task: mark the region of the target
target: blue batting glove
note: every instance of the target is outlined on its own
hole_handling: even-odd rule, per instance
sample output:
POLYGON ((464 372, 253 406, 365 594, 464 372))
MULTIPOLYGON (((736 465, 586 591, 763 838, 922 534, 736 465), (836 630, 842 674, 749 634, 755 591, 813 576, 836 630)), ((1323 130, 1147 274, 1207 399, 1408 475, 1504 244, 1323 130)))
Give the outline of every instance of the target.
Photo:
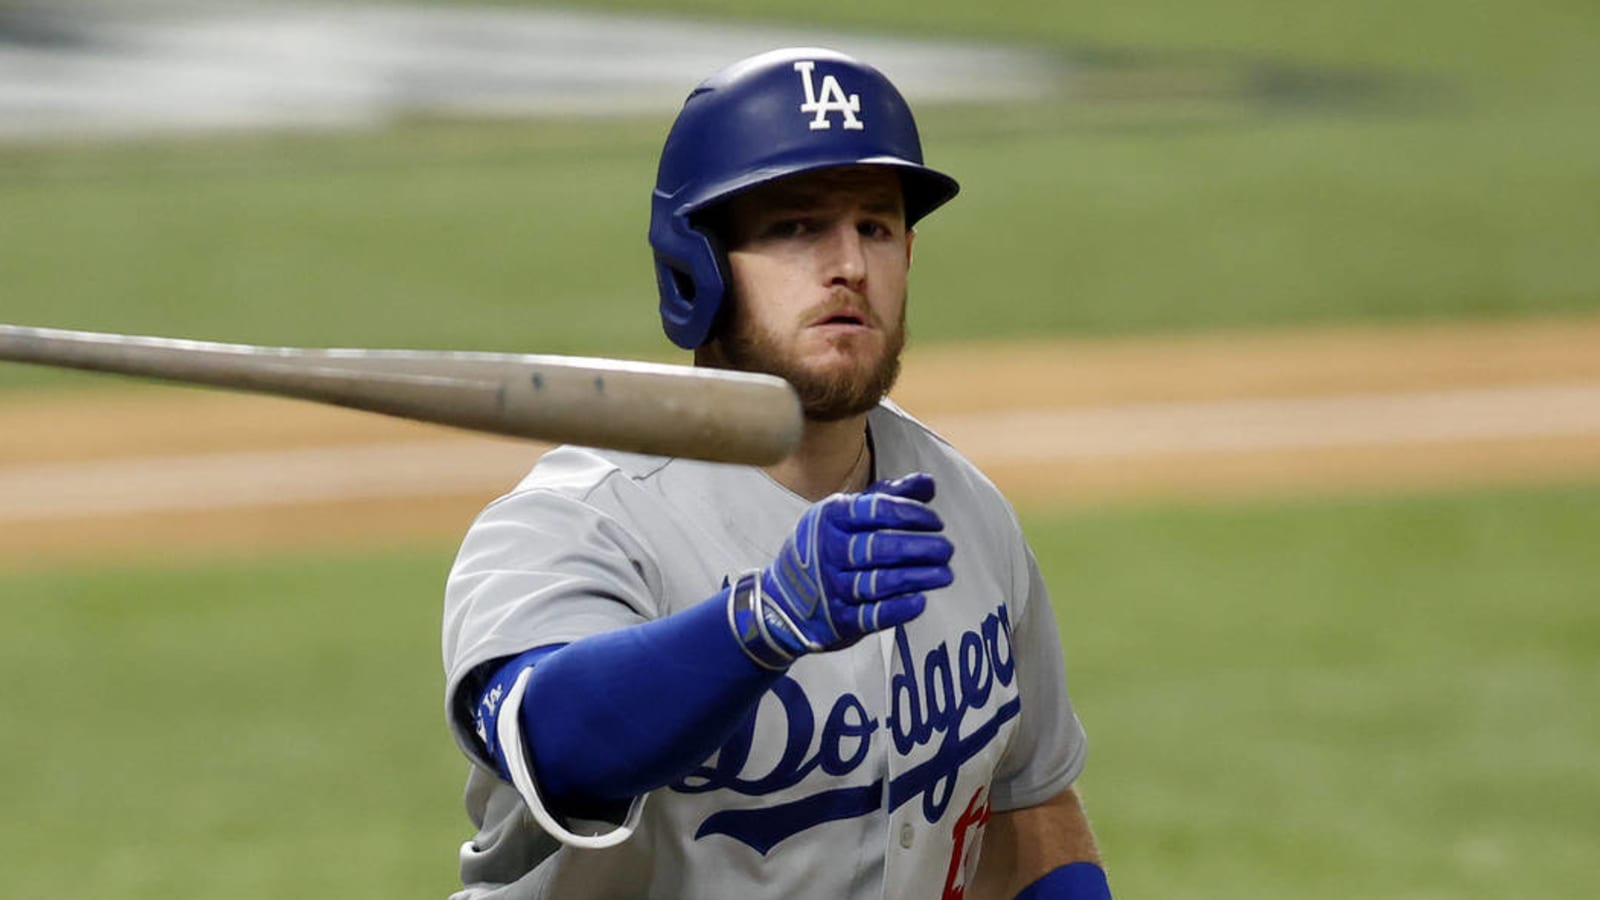
POLYGON ((954 548, 943 534, 943 521, 927 504, 936 495, 932 476, 920 472, 893 481, 876 483, 860 494, 836 494, 808 508, 770 567, 743 576, 729 594, 729 624, 750 658, 768 669, 784 669, 802 654, 838 650, 853 644, 869 633, 889 629, 915 618, 926 606, 923 592, 951 584, 953 577, 948 564, 954 548))

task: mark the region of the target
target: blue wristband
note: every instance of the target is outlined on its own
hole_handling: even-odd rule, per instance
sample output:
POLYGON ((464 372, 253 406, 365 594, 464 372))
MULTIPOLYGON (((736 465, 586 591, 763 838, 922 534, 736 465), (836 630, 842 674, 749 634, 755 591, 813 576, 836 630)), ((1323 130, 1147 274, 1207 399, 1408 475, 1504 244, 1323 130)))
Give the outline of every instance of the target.
POLYGON ((1018 894, 1015 900, 1113 900, 1104 870, 1092 862, 1075 862, 1054 869, 1031 884, 1018 894))

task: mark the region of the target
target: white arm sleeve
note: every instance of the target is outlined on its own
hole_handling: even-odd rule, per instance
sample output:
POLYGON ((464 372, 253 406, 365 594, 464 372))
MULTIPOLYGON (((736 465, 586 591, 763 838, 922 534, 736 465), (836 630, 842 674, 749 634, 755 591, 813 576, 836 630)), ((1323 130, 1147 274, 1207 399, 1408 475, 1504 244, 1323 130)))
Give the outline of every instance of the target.
POLYGON ((1013 640, 1017 647, 1021 708, 1019 723, 997 771, 991 794, 994 810, 1003 811, 1036 805, 1052 798, 1070 786, 1082 770, 1086 757, 1086 735, 1068 696, 1063 655, 1054 610, 1031 548, 1023 546, 1019 585, 1025 592, 1023 614, 1014 625, 1013 640))
POLYGON ((446 675, 449 721, 459 746, 473 759, 484 762, 472 728, 472 676, 479 667, 542 646, 573 642, 584 637, 632 625, 657 617, 656 564, 638 541, 615 521, 578 497, 537 489, 507 495, 486 508, 468 532, 446 584, 442 651, 446 675))
MULTIPOLYGON (((515 492, 488 506, 469 530, 447 582, 443 647, 450 726, 458 744, 481 768, 494 770, 471 730, 478 671, 531 648, 565 643, 645 621, 656 616, 655 563, 633 535, 581 496, 545 489, 515 492)), ((645 797, 632 798, 622 823, 573 819, 556 813, 543 801, 521 726, 521 706, 531 668, 521 673, 501 703, 496 736, 505 756, 512 783, 539 827, 562 844, 589 849, 613 846, 629 839, 640 817, 645 797)))

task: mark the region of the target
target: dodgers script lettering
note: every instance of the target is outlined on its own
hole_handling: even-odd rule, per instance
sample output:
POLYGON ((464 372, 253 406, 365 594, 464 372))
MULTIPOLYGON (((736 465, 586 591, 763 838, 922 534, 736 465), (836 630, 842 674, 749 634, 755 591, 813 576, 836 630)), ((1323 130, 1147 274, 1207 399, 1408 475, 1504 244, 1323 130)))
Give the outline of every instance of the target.
POLYGON ((891 677, 888 719, 880 723, 855 694, 845 692, 820 705, 799 682, 785 674, 770 690, 772 700, 751 713, 712 758, 669 787, 678 793, 695 794, 721 790, 774 801, 759 808, 729 809, 709 815, 696 831, 696 839, 715 834, 727 835, 765 854, 780 841, 825 822, 862 816, 883 807, 885 786, 881 778, 867 783, 852 778, 868 759, 876 734, 888 730, 891 750, 898 758, 924 757, 909 767, 891 766, 898 773, 887 785, 888 808, 892 811, 920 796, 924 820, 934 824, 946 813, 961 767, 983 750, 1021 709, 1013 687, 1016 673, 1008 608, 1002 603, 970 631, 917 655, 903 626, 894 630, 895 674, 891 677), (776 761, 757 769, 752 764, 752 750, 759 733, 784 735, 776 761), (811 790, 797 789, 818 771, 828 777, 811 790), (987 712, 980 722, 969 721, 969 713, 987 712))

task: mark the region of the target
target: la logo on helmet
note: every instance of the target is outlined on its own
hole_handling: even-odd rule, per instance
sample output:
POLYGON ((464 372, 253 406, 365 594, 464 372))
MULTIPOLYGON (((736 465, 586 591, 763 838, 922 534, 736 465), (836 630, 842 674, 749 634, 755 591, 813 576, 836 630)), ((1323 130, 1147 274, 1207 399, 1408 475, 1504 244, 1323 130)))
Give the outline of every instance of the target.
POLYGON ((838 112, 843 116, 842 127, 846 130, 862 130, 864 125, 856 115, 860 109, 859 94, 846 95, 834 75, 825 75, 822 82, 820 99, 814 85, 812 74, 815 67, 815 61, 798 61, 792 67, 801 75, 805 98, 800 107, 801 112, 815 114, 808 127, 812 130, 826 130, 831 128, 830 113, 838 112))

